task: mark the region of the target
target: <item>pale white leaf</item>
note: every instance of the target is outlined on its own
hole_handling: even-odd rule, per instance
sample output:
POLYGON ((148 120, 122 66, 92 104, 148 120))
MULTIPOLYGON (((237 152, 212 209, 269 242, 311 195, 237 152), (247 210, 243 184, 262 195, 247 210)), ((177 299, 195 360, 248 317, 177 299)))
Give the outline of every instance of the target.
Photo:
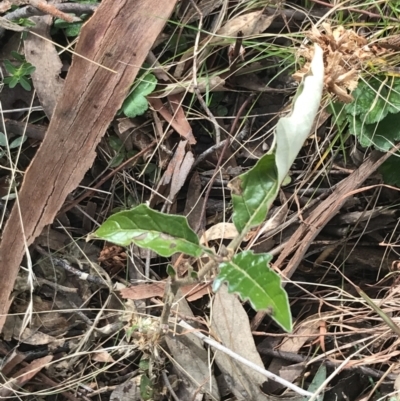
POLYGON ((277 125, 276 132, 276 163, 278 171, 278 179, 281 184, 301 149, 311 130, 318 111, 322 95, 324 75, 323 52, 321 48, 315 44, 314 47, 314 55, 309 72, 300 86, 294 102, 292 113, 288 116, 280 119, 277 125))

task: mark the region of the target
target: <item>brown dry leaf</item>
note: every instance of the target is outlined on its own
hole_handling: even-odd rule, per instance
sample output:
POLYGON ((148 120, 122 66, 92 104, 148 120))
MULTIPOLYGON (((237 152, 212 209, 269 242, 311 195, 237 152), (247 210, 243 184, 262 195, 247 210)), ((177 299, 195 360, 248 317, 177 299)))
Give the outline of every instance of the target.
POLYGON ((229 37, 236 37, 239 32, 243 32, 243 37, 260 34, 268 28, 272 22, 276 15, 265 15, 262 10, 260 11, 252 12, 247 14, 243 14, 234 18, 230 20, 222 27, 218 30, 216 34, 217 36, 212 39, 210 43, 216 42, 221 40, 220 36, 229 37))
MULTIPOLYGON (((289 352, 294 354, 298 354, 300 350, 307 341, 314 340, 319 334, 319 328, 321 317, 321 315, 313 315, 302 321, 294 330, 293 335, 286 338, 284 340, 277 349, 284 352, 289 352)), ((294 380, 298 379, 300 375, 299 370, 304 370, 305 366, 297 365, 294 370, 287 369, 286 373, 285 369, 293 363, 279 358, 273 358, 268 368, 268 370, 276 374, 280 374, 281 372, 285 372, 286 380, 290 380, 290 376, 294 380)), ((274 392, 285 387, 274 381, 269 381, 266 384, 265 390, 269 392, 274 392)))
POLYGON ((98 350, 96 350, 96 352, 91 353, 91 360, 93 361, 107 363, 111 363, 115 362, 114 358, 108 352, 101 348, 100 347, 100 351, 98 350))
POLYGON ((5 398, 14 393, 13 389, 21 387, 30 380, 53 360, 53 355, 49 355, 42 358, 35 359, 35 360, 14 374, 14 378, 8 381, 6 385, 1 386, 0 391, 0 398, 5 398))
POLYGON ((188 223, 191 228, 195 230, 200 225, 201 229, 204 225, 204 217, 202 222, 198 222, 201 217, 201 215, 204 201, 204 197, 201 197, 202 188, 200 176, 198 172, 199 171, 195 171, 190 179, 184 211, 183 215, 187 217, 188 223))
MULTIPOLYGON (((200 16, 197 10, 193 5, 191 1, 187 0, 183 0, 178 14, 182 15, 183 13, 182 24, 188 24, 192 22, 197 21, 200 17, 200 16)), ((196 4, 201 13, 203 18, 204 18, 208 15, 214 10, 221 6, 223 0, 201 0, 196 4)))
POLYGON ((53 43, 51 43, 50 30, 53 19, 51 16, 45 16, 41 17, 32 17, 32 21, 36 24, 30 30, 50 40, 45 40, 40 37, 29 33, 24 42, 24 47, 26 60, 37 68, 31 75, 33 83, 39 99, 48 119, 51 120, 56 104, 61 95, 64 83, 64 80, 59 76, 62 68, 62 64, 57 51, 53 43))
POLYGON ((185 115, 184 111, 182 107, 182 101, 185 96, 181 93, 182 94, 176 94, 168 96, 169 101, 172 109, 174 113, 174 118, 181 127, 186 130, 187 134, 185 137, 188 141, 188 143, 192 145, 196 144, 196 140, 193 135, 192 129, 185 115))
MULTIPOLYGON (((194 157, 192 152, 186 150, 187 141, 180 141, 171 160, 170 161, 167 168, 159 182, 157 188, 157 192, 163 192, 166 187, 170 185, 168 200, 174 201, 176 195, 184 184, 194 162, 194 157)), ((157 200, 157 196, 155 191, 155 193, 151 200, 151 204, 157 200)))
POLYGON ((185 154, 183 159, 181 163, 177 163, 175 166, 174 172, 172 177, 170 193, 169 198, 170 200, 174 200, 179 191, 183 186, 189 174, 194 162, 194 156, 191 151, 187 151, 185 154))
MULTIPOLYGON (((178 83, 169 84, 165 85, 159 85, 161 89, 153 93, 147 98, 148 100, 156 98, 163 98, 172 95, 179 94, 183 92, 187 92, 194 93, 193 84, 193 79, 188 81, 182 81, 178 83)), ((218 76, 212 77, 199 78, 197 84, 197 88, 200 93, 203 93, 217 91, 229 91, 230 89, 224 87, 225 83, 224 79, 218 76)))
MULTIPOLYGON (((247 313, 235 295, 229 294, 225 286, 222 286, 214 297, 211 329, 219 341, 231 350, 264 369, 263 363, 255 345, 253 337, 251 332, 247 313)), ((260 387, 266 380, 264 376, 257 372, 241 364, 227 355, 221 352, 215 353, 215 360, 225 379, 230 389, 238 400, 268 401, 269 397, 261 392, 260 387)))
POLYGON ((167 21, 175 6, 176 0, 161 2, 157 0, 138 0, 134 2, 123 0, 103 0, 91 19, 83 25, 75 52, 95 62, 90 62, 80 57, 74 57, 66 81, 62 95, 57 103, 55 111, 44 140, 25 174, 23 183, 19 194, 19 206, 15 204, 4 229, 0 249, 0 276, 4 282, 0 294, 0 330, 2 327, 12 300, 10 296, 26 247, 30 245, 46 225, 51 224, 66 198, 79 184, 96 157, 96 148, 110 123, 118 111, 148 52, 167 21))
MULTIPOLYGON (((165 282, 157 282, 159 283, 146 284, 142 284, 126 288, 120 289, 120 294, 123 299, 140 300, 156 297, 162 298, 164 294, 165 286, 165 282)), ((208 283, 203 284, 194 284, 181 287, 181 292, 185 298, 189 301, 194 301, 203 297, 211 292, 210 284, 208 283)))
POLYGON ((10 1, 6 0, 5 0, 0 3, 0 13, 4 13, 10 9, 12 5, 10 1))
POLYGON ((160 114, 184 139, 189 140, 193 140, 193 136, 191 127, 189 131, 186 124, 180 124, 180 122, 175 119, 167 109, 166 107, 159 98, 149 97, 147 99, 150 104, 154 110, 160 114))
MULTIPOLYGON (((220 239, 232 239, 238 236, 239 234, 234 224, 232 223, 220 222, 211 227, 201 236, 200 243, 205 245, 209 241, 220 239)), ((247 241, 252 234, 248 233, 244 241, 247 241)))
MULTIPOLYGON (((324 84, 326 91, 336 96, 340 101, 348 103, 353 100, 351 93, 357 86, 359 77, 365 65, 369 62, 373 62, 376 57, 376 53, 370 46, 369 48, 367 39, 359 35, 351 29, 345 29, 342 25, 334 29, 327 23, 323 23, 320 31, 314 27, 308 35, 312 42, 316 43, 324 50, 324 61, 325 73, 324 84)), ((313 46, 304 46, 299 49, 299 54, 304 57, 307 61, 303 68, 296 72, 293 77, 300 82, 309 69, 313 54, 313 46)), ((381 54, 392 52, 388 49, 381 49, 381 54)))
MULTIPOLYGON (((203 399, 202 395, 205 393, 210 395, 212 400, 220 400, 220 396, 218 386, 212 370, 209 363, 209 356, 202 342, 198 337, 191 333, 177 336, 170 332, 165 338, 169 349, 174 359, 177 372, 182 375, 184 380, 176 391, 177 395, 180 400, 188 400, 203 399)), ((181 291, 178 291, 174 301, 173 310, 186 317, 194 317, 192 310, 182 295, 181 291)), ((198 328, 195 322, 193 327, 198 328)))

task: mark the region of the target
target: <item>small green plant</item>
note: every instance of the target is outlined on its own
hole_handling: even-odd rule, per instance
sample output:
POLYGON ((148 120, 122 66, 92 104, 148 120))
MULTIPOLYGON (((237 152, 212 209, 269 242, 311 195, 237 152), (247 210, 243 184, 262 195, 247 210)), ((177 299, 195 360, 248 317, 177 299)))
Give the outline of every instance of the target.
MULTIPOLYGON (((254 309, 267 311, 273 320, 286 331, 292 331, 292 320, 287 293, 283 289, 279 275, 268 266, 273 257, 266 253, 256 254, 250 250, 239 252, 238 248, 250 229, 259 225, 265 220, 268 211, 311 129, 313 122, 318 111, 322 93, 324 72, 321 47, 315 46, 314 59, 311 65, 312 73, 306 77, 294 102, 292 114, 279 120, 276 131, 276 140, 272 152, 263 156, 252 169, 231 181, 230 186, 232 193, 233 213, 232 218, 239 235, 231 241, 227 248, 222 248, 217 255, 212 249, 200 244, 199 237, 189 226, 185 217, 165 214, 151 209, 146 205, 142 204, 130 210, 117 213, 109 217, 88 239, 102 239, 123 246, 127 246, 133 243, 138 246, 152 250, 164 257, 169 257, 178 252, 197 258, 207 254, 209 261, 198 273, 191 271, 186 278, 178 279, 171 265, 167 270, 170 277, 172 291, 176 292, 180 286, 201 279, 213 269, 218 268, 220 272, 214 281, 213 288, 216 292, 223 283, 227 283, 229 292, 238 294, 243 300, 248 300, 254 309), (304 103, 309 106, 304 110, 304 103)), ((169 314, 168 308, 164 307, 160 323, 163 330, 169 314)))
MULTIPOLYGON (((77 37, 80 33, 81 29, 83 25, 83 22, 74 22, 70 23, 61 19, 56 19, 54 22, 53 27, 55 31, 62 30, 63 30, 66 36, 69 37, 77 37)), ((83 19, 84 17, 85 16, 80 17, 83 19)))
POLYGON ((31 64, 25 60, 24 56, 12 50, 11 55, 19 64, 18 66, 13 65, 10 60, 4 60, 4 64, 6 71, 11 75, 4 78, 3 82, 11 88, 14 88, 19 83, 25 90, 30 91, 31 89, 31 84, 30 75, 34 72, 36 68, 31 64))
POLYGON ((12 22, 14 22, 21 26, 28 28, 36 26, 35 25, 35 23, 28 18, 21 18, 19 19, 12 22))
MULTIPOLYGON (((71 23, 57 18, 54 22, 53 27, 53 31, 63 30, 67 37, 77 37, 80 33, 82 27, 85 21, 90 15, 86 14, 82 14, 79 18, 83 21, 75 22, 71 23)), ((99 0, 81 0, 77 1, 73 1, 76 3, 85 4, 97 4, 99 0)))
POLYGON ((0 133, 0 158, 4 156, 6 153, 6 151, 7 145, 10 150, 20 147, 26 140, 28 138, 25 136, 20 136, 14 139, 9 143, 7 138, 5 134, 1 132, 0 133))
MULTIPOLYGON (((385 152, 389 151, 400 139, 400 79, 396 77, 382 77, 377 76, 367 81, 361 81, 352 94, 354 98, 353 102, 347 105, 335 104, 334 107, 336 111, 343 108, 336 121, 341 127, 348 122, 350 133, 355 136, 360 144, 365 148, 372 147, 378 150, 385 152)), ((400 176, 398 173, 400 165, 400 155, 397 154, 390 157, 379 169, 385 182, 392 185, 400 186, 400 176)))
POLYGON ((156 87, 157 83, 157 79, 153 74, 149 73, 142 76, 124 102, 122 108, 123 113, 128 117, 131 118, 144 114, 148 109, 148 103, 146 97, 153 92, 156 87))
POLYGON ((108 143, 110 147, 115 153, 110 163, 110 167, 118 167, 123 161, 132 156, 136 153, 135 151, 127 152, 124 145, 122 141, 119 137, 113 135, 108 138, 108 143))

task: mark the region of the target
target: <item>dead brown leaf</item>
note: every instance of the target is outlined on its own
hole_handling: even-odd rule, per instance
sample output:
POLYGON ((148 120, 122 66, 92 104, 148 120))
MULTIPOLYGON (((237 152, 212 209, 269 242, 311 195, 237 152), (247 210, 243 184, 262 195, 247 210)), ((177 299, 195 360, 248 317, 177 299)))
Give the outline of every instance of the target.
POLYGON ((0 13, 4 13, 10 9, 12 5, 10 1, 6 0, 5 0, 0 3, 0 13))
POLYGON ((229 37, 236 37, 239 32, 242 32, 243 37, 260 34, 268 28, 272 22, 276 15, 266 15, 262 10, 240 15, 230 20, 222 27, 217 31, 217 36, 212 39, 211 43, 221 40, 220 36, 229 37))
MULTIPOLYGON (((242 305, 235 295, 229 294, 225 286, 222 286, 215 296, 213 304, 212 324, 211 327, 213 333, 217 336, 217 340, 222 342, 229 349, 261 367, 265 368, 255 345, 251 331, 247 314, 242 305)), ((229 386, 231 392, 236 396, 238 400, 247 400, 268 401, 267 396, 261 392, 260 387, 266 380, 264 376, 257 372, 246 367, 222 352, 216 352, 215 359, 217 364, 229 386)))
POLYGON ((189 140, 196 143, 192 133, 191 127, 186 123, 182 124, 182 118, 180 122, 169 112, 167 108, 162 102, 159 98, 149 97, 148 101, 155 111, 159 113, 176 131, 180 135, 185 139, 189 140))
POLYGON ((185 138, 189 141, 187 142, 192 145, 196 144, 196 140, 193 135, 192 129, 185 115, 184 111, 182 107, 182 103, 184 96, 183 92, 179 94, 175 94, 168 97, 171 107, 174 113, 174 118, 177 122, 187 134, 185 138))
MULTIPOLYGON (((154 297, 158 297, 162 298, 164 294, 165 286, 165 282, 157 282, 159 283, 146 284, 142 284, 127 288, 121 289, 120 294, 123 299, 128 299, 137 300, 148 299, 154 297)), ((209 294, 211 291, 209 284, 194 284, 185 286, 181 287, 181 292, 185 298, 189 301, 194 301, 201 298, 205 295, 209 294)))
POLYGON ((7 397, 13 394, 13 389, 21 387, 30 380, 53 360, 53 355, 49 355, 42 358, 35 359, 35 360, 14 374, 14 378, 8 381, 6 385, 1 386, 0 391, 0 397, 7 397))
POLYGON ((37 68, 31 75, 34 86, 41 104, 49 120, 51 120, 56 104, 61 95, 64 82, 60 75, 62 64, 57 51, 53 43, 51 43, 50 30, 53 20, 51 16, 45 16, 41 17, 31 17, 32 20, 36 25, 30 30, 50 40, 44 40, 36 35, 28 34, 24 42, 25 56, 27 61, 37 68))

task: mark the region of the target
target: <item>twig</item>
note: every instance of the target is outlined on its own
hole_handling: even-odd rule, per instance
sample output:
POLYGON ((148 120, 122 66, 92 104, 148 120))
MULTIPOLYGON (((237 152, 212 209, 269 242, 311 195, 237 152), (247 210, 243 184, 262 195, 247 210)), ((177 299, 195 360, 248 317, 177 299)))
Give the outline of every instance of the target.
POLYGON ((41 246, 37 245, 36 244, 35 248, 39 253, 50 258, 54 265, 61 267, 70 273, 76 276, 82 280, 85 280, 103 287, 107 285, 106 281, 96 276, 90 275, 79 270, 70 265, 67 261, 61 258, 55 257, 50 254, 44 250, 41 246))
POLYGON ((314 396, 314 394, 301 388, 290 382, 264 369, 250 361, 237 354, 214 340, 206 336, 202 333, 191 326, 184 321, 180 321, 179 325, 184 328, 188 330, 197 337, 212 347, 228 355, 232 358, 253 369, 267 378, 277 382, 301 395, 306 396, 314 396))
POLYGON ((172 387, 165 371, 164 369, 162 372, 162 376, 165 384, 172 397, 175 401, 180 401, 180 400, 176 394, 172 387))

